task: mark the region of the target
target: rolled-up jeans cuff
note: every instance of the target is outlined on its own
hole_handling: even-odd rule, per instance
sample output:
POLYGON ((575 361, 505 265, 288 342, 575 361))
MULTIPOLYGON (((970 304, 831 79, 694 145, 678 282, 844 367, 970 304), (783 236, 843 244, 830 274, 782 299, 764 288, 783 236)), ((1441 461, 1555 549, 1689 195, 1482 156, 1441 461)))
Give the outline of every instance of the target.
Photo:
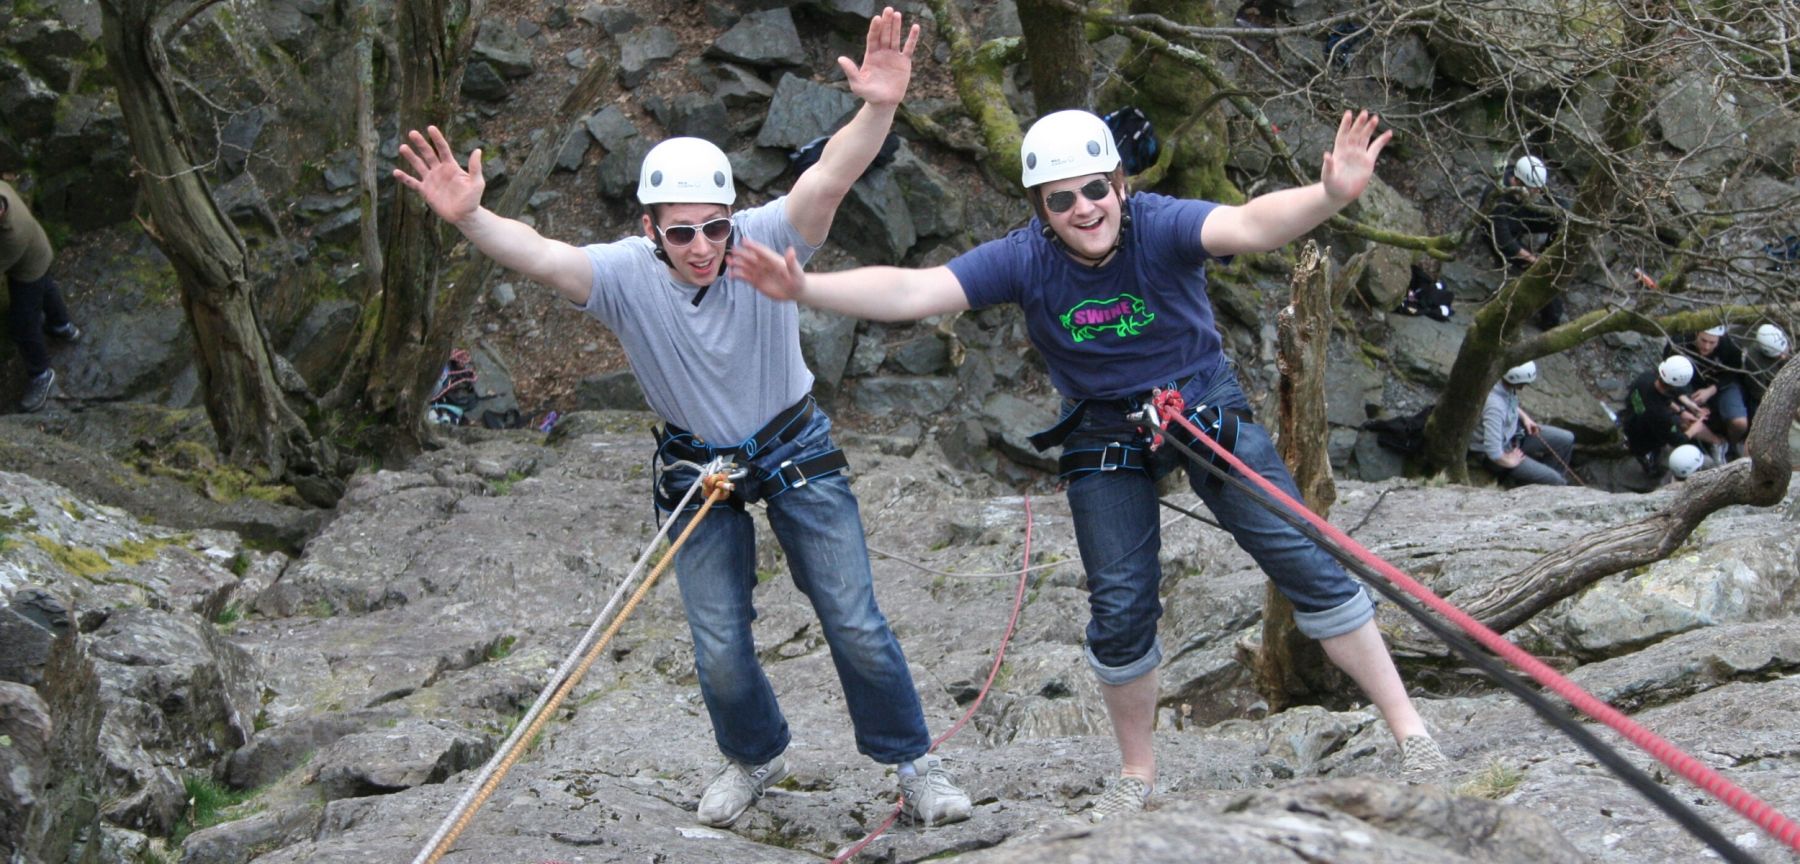
POLYGON ((1089 647, 1084 646, 1084 653, 1098 680, 1103 684, 1116 686, 1129 683, 1156 669, 1163 656, 1159 637, 1153 641, 1149 651, 1143 657, 1122 666, 1108 666, 1100 662, 1089 647))
POLYGON ((1359 586, 1357 593, 1349 600, 1333 608, 1315 612, 1295 611, 1294 615, 1296 626, 1304 636, 1317 640, 1325 639, 1346 634, 1357 629, 1374 617, 1374 604, 1366 587, 1359 586))

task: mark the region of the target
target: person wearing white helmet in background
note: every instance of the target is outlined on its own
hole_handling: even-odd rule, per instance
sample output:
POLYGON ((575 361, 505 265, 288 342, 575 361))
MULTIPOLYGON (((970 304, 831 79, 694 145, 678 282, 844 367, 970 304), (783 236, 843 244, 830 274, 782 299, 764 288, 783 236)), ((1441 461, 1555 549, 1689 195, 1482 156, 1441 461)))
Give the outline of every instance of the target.
MULTIPOLYGON (((840 202, 878 153, 909 82, 918 30, 890 8, 871 19, 863 62, 838 58, 851 90, 864 104, 784 197, 733 213, 736 191, 729 161, 716 145, 696 138, 672 138, 645 155, 638 187, 642 235, 582 248, 544 238, 529 226, 483 209, 479 149, 463 170, 438 128, 412 132, 400 151, 413 172, 393 172, 486 255, 553 290, 616 333, 648 402, 666 424, 658 432, 657 509, 672 510, 696 476, 675 463, 724 456, 750 469, 727 506, 715 507, 678 552, 675 571, 693 638, 697 679, 725 765, 708 782, 696 811, 701 823, 727 827, 788 772, 789 728, 759 661, 753 637, 756 542, 748 503, 763 501, 797 587, 811 601, 836 668, 860 753, 896 767, 908 817, 929 825, 968 819, 972 804, 933 754, 919 698, 901 647, 876 603, 862 521, 826 416, 810 397, 813 377, 802 361, 795 304, 770 300, 724 272, 727 251, 735 241, 789 247, 808 257, 824 242, 840 202)), ((698 499, 672 517, 678 535, 697 511, 698 499)))
POLYGON ((1520 392, 1538 379, 1538 367, 1532 360, 1507 370, 1488 394, 1481 421, 1469 448, 1485 457, 1487 467, 1497 475, 1519 485, 1567 485, 1565 471, 1573 454, 1574 434, 1568 430, 1536 422, 1525 410, 1520 401, 1520 392))
POLYGON ((1743 353, 1729 334, 1727 325, 1720 324, 1680 340, 1672 339, 1665 345, 1664 356, 1684 356, 1693 363, 1695 372, 1689 397, 1694 404, 1707 410, 1709 428, 1722 434, 1726 444, 1713 456, 1721 463, 1727 460, 1729 446, 1742 442, 1748 433, 1749 412, 1741 382, 1741 375, 1745 367, 1743 353))
POLYGON ((1660 479, 1666 468, 1663 449, 1692 442, 1712 446, 1724 440, 1706 426, 1706 413, 1686 398, 1695 377, 1694 364, 1684 356, 1676 355, 1664 359, 1657 367, 1641 374, 1629 387, 1619 420, 1628 448, 1652 481, 1660 479))
MULTIPOLYGON (((1549 171, 1542 159, 1529 154, 1521 156, 1510 165, 1504 175, 1497 199, 1488 213, 1490 236, 1495 252, 1505 265, 1509 277, 1519 275, 1538 261, 1540 252, 1561 228, 1567 203, 1548 195, 1549 171)), ((1561 322, 1564 304, 1560 293, 1536 314, 1537 323, 1545 329, 1561 322)))
POLYGON ((1744 352, 1744 371, 1740 378, 1748 413, 1752 420, 1775 375, 1791 356, 1788 338, 1781 328, 1772 323, 1763 323, 1754 330, 1755 345, 1744 352))
MULTIPOLYGON (((1157 388, 1178 389, 1198 424, 1260 473, 1298 495, 1265 430, 1256 424, 1224 352, 1206 289, 1206 261, 1278 248, 1315 228, 1361 195, 1392 132, 1377 134, 1379 117, 1345 112, 1316 184, 1263 194, 1237 207, 1128 190, 1113 136, 1102 119, 1084 110, 1053 112, 1034 123, 1021 141, 1021 180, 1035 216, 1028 225, 930 269, 868 267, 833 273, 805 273, 794 256, 747 243, 733 256, 733 268, 770 295, 860 317, 896 321, 1012 303, 1023 310, 1027 332, 1064 400, 1063 421, 1032 438, 1040 448, 1063 444, 1062 470, 1090 591, 1086 657, 1097 678, 1122 756, 1121 772, 1088 810, 1095 821, 1142 810, 1156 783, 1153 732, 1162 648, 1157 639, 1160 530, 1156 481, 1185 462, 1174 446, 1151 450, 1146 432, 1129 419, 1157 388)), ((1299 630, 1322 641, 1327 655, 1354 679, 1381 712, 1401 751, 1403 771, 1422 773, 1447 765, 1408 697, 1376 625, 1370 596, 1325 552, 1244 493, 1188 464, 1190 486, 1296 606, 1299 630)))
POLYGON ((1670 473, 1676 481, 1685 480, 1705 467, 1706 457, 1699 447, 1692 444, 1684 444, 1675 448, 1670 452, 1667 463, 1670 473))

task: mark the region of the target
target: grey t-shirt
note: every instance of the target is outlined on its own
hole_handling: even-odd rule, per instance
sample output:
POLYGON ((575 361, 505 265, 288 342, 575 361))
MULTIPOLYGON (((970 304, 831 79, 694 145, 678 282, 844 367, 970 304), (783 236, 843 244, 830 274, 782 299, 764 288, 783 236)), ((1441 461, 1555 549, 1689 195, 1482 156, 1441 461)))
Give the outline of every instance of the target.
POLYGON ((1480 452, 1496 463, 1510 450, 1519 425, 1519 396, 1503 382, 1497 382, 1487 396, 1480 424, 1471 443, 1470 450, 1480 452))
MULTIPOLYGON (((725 275, 714 282, 698 307, 691 302, 700 289, 675 279, 670 268, 655 256, 653 243, 643 235, 584 247, 594 270, 590 296, 583 310, 615 332, 651 408, 667 422, 687 430, 716 447, 740 443, 810 391, 814 379, 800 355, 797 305, 768 299, 749 284, 725 275)), ((803 264, 817 249, 805 242, 787 218, 785 196, 763 205, 732 214, 737 239, 747 237, 778 251, 792 246, 803 264)))

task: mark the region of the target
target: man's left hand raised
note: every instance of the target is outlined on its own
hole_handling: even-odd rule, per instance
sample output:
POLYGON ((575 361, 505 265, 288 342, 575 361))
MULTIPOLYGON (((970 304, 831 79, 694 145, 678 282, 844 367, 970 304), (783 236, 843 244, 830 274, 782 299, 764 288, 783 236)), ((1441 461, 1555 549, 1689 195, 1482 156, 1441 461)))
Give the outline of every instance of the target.
POLYGON ((1374 165, 1381 151, 1391 139, 1394 133, 1391 129, 1376 136, 1375 131, 1381 122, 1379 116, 1370 114, 1366 110, 1354 115, 1349 111, 1344 112, 1332 150, 1323 155, 1321 171, 1321 181, 1328 196, 1340 206, 1358 198, 1365 190, 1373 174, 1374 165))
POLYGON ((912 56, 920 30, 916 23, 908 30, 904 25, 901 14, 889 6, 870 21, 864 58, 860 67, 849 58, 840 56, 838 62, 846 76, 851 92, 868 104, 882 106, 894 106, 899 104, 909 84, 912 68, 912 56))

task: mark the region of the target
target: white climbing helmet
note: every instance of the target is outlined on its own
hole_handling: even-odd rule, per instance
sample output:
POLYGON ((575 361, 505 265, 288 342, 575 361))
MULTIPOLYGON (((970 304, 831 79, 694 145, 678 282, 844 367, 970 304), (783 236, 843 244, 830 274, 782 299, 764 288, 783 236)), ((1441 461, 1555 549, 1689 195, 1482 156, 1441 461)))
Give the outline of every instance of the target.
POLYGON ((1724 337, 1728 332, 1728 325, 1722 324, 1707 329, 1702 332, 1715 337, 1724 337))
POLYGON ((1667 463, 1669 469, 1676 479, 1685 479, 1697 472, 1703 467, 1705 458, 1700 448, 1692 444, 1684 444, 1671 451, 1667 463))
POLYGON ((1537 157, 1529 155, 1523 155, 1515 162, 1513 167, 1514 175, 1525 187, 1534 189, 1543 188, 1547 185, 1548 176, 1546 164, 1537 157))
POLYGON ((637 192, 640 203, 647 205, 670 203, 705 203, 731 206, 736 199, 731 166, 725 153, 712 143, 699 138, 675 137, 659 143, 646 154, 642 164, 637 192))
POLYGON ((1531 383, 1537 381, 1537 362, 1533 360, 1526 360, 1523 364, 1515 365, 1500 377, 1508 383, 1531 383))
POLYGON ((1100 117, 1084 110, 1063 110, 1046 115, 1034 123, 1024 136, 1021 147, 1022 185, 1027 188, 1059 180, 1093 174, 1109 173, 1119 166, 1121 160, 1110 129, 1100 117))
POLYGON ((1505 371, 1503 379, 1507 384, 1522 385, 1534 383, 1538 377, 1538 370, 1534 361, 1528 361, 1505 371))
POLYGON ((1692 363, 1687 357, 1680 355, 1675 355, 1667 358, 1659 364, 1658 373, 1660 380, 1666 385, 1677 388, 1684 388, 1691 382, 1694 376, 1694 367, 1692 363))
POLYGON ((1779 327, 1773 324, 1766 323, 1759 326, 1754 333, 1760 351, 1768 357, 1777 357, 1789 351, 1789 343, 1787 337, 1779 327))

